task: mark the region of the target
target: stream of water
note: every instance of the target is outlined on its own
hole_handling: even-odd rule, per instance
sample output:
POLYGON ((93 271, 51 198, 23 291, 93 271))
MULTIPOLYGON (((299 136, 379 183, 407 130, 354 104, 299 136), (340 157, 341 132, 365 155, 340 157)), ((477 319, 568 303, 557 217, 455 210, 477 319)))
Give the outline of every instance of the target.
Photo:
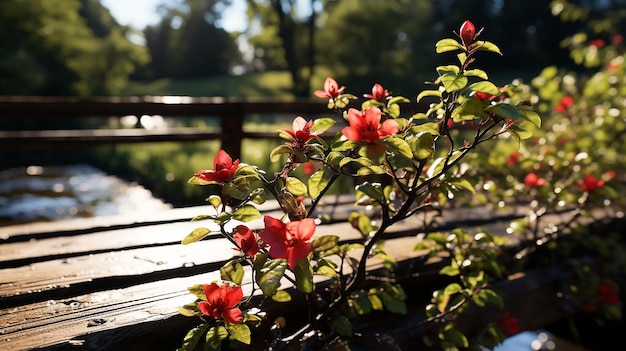
POLYGON ((89 217, 131 213, 137 211, 143 212, 167 209, 170 205, 153 196, 151 192, 138 184, 127 182, 117 177, 107 174, 91 165, 80 164, 74 165, 44 167, 40 166, 32 166, 8 169, 0 171, 0 226, 4 225, 42 221, 59 220, 80 217, 89 217))

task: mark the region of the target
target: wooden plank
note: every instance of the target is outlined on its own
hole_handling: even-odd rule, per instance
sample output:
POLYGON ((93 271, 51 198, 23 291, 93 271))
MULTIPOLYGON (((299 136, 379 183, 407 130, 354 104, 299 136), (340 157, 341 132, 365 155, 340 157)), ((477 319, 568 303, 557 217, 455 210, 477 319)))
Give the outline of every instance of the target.
POLYGON ((255 113, 279 113, 302 114, 311 117, 316 114, 329 113, 326 105, 322 99, 297 98, 287 99, 247 98, 202 97, 168 96, 120 97, 93 97, 89 98, 67 97, 0 96, 0 118, 28 117, 30 119, 71 118, 81 118, 87 116, 101 117, 135 115, 190 116, 217 116, 238 114, 243 115, 255 113))

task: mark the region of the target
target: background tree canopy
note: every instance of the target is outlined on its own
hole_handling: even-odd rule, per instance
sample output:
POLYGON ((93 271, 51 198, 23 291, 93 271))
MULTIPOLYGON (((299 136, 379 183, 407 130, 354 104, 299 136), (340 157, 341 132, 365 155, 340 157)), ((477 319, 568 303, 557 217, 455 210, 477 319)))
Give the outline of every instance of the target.
MULTIPOLYGON (((225 10, 234 0, 164 0, 160 9, 161 21, 137 34, 130 28, 118 24, 99 0, 2 0, 0 4, 0 95, 119 95, 130 80, 149 81, 165 78, 177 80, 269 71, 288 71, 294 95, 309 96, 312 88, 320 85, 324 78, 330 75, 357 90, 369 91, 371 81, 395 87, 394 94, 407 94, 434 77, 431 67, 447 57, 433 57, 434 43, 438 38, 450 36, 465 19, 471 19, 479 27, 487 27, 488 40, 498 42, 504 54, 504 58, 486 57, 480 61, 492 67, 515 67, 515 72, 500 70, 504 80, 517 77, 530 78, 549 65, 573 67, 574 58, 560 45, 564 39, 584 28, 586 18, 599 31, 611 24, 604 19, 606 14, 620 14, 624 0, 581 0, 569 1, 585 8, 585 15, 555 16, 546 0, 507 1, 501 0, 388 0, 247 0, 246 29, 241 33, 228 33, 220 25, 225 10), (132 36, 143 36, 143 45, 128 39, 132 36)), ((619 25, 613 31, 620 33, 619 25)))
POLYGON ((124 87, 136 66, 147 64, 149 57, 145 48, 130 42, 126 37, 129 29, 119 26, 113 19, 106 8, 102 7, 98 0, 5 0, 0 3, 0 94, 79 95, 116 94, 124 87))

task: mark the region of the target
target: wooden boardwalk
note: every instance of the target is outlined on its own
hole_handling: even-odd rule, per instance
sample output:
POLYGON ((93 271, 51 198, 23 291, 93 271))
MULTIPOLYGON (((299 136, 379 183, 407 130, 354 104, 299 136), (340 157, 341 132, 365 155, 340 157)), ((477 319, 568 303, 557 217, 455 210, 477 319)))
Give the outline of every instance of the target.
MULTIPOLYGON (((208 206, 166 210, 158 213, 96 218, 0 227, 0 350, 11 351, 38 349, 63 350, 172 350, 179 346, 185 332, 196 324, 198 320, 177 315, 177 308, 194 300, 185 288, 192 285, 211 282, 219 277, 218 268, 233 256, 232 246, 224 239, 216 235, 198 243, 182 246, 179 241, 193 229, 209 222, 189 222, 192 217, 210 210, 208 206)), ((513 308, 524 328, 539 328, 538 321, 545 323, 561 318, 567 313, 555 301, 561 272, 529 274, 510 278, 502 288, 514 302, 513 308), (541 304, 524 304, 530 300, 541 304)), ((420 259, 424 253, 412 250, 421 231, 421 222, 415 218, 398 224, 387 235, 386 250, 400 262, 420 259)), ((484 209, 459 209, 450 211, 438 220, 444 229, 464 222, 502 232, 511 217, 519 216, 524 212, 496 214, 484 209)), ((318 209, 336 219, 345 218, 353 208, 351 197, 341 196, 318 209)), ((316 234, 337 234, 344 241, 359 239, 360 235, 345 222, 318 226, 316 234)), ((281 213, 275 203, 266 203, 260 208, 263 213, 277 216, 281 213)), ((402 323, 407 323, 421 315, 420 307, 416 307, 402 323)), ((396 327, 396 337, 403 338, 410 334, 396 327)), ((249 223, 251 227, 259 227, 261 221, 249 223)))

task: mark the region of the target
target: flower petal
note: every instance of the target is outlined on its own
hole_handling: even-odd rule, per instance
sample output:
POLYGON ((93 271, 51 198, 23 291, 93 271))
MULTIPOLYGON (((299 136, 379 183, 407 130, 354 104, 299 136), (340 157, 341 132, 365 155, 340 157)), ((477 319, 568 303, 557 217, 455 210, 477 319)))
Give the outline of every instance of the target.
POLYGON ((240 324, 243 319, 243 315, 242 311, 238 308, 232 308, 223 312, 221 316, 226 322, 233 324, 240 324))
POLYGON ((311 218, 306 218, 300 221, 299 222, 297 228, 297 238, 300 240, 308 240, 312 237, 315 232, 316 228, 315 221, 311 218))

